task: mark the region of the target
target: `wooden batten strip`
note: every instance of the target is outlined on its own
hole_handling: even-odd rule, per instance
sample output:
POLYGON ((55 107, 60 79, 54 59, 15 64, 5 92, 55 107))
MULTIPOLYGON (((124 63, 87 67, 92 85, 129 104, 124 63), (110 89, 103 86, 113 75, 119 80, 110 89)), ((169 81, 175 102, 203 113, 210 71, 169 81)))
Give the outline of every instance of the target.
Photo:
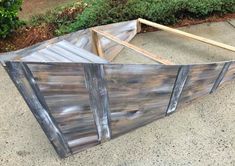
POLYGON ((100 57, 104 58, 104 54, 99 38, 97 32, 93 31, 94 30, 91 30, 92 40, 92 46, 93 52, 100 56, 100 57))
POLYGON ((104 142, 110 140, 111 138, 110 117, 109 102, 108 91, 106 87, 105 75, 103 65, 97 64, 86 64, 85 63, 84 68, 86 83, 86 87, 87 87, 89 91, 90 101, 91 110, 92 110, 95 121, 96 127, 97 127, 98 139, 100 142, 104 142))
POLYGON ((99 30, 93 28, 92 30, 98 34, 104 37, 117 43, 126 47, 135 51, 144 55, 149 58, 154 60, 162 64, 169 65, 173 65, 173 63, 165 59, 164 59, 161 57, 151 53, 145 50, 131 44, 125 41, 123 41, 116 37, 110 34, 103 31, 99 31, 99 30))
POLYGON ((21 63, 7 62, 6 64, 8 68, 8 72, 18 89, 25 100, 27 104, 33 113, 38 122, 55 148, 60 157, 65 157, 71 155, 71 151, 69 146, 67 142, 53 117, 52 117, 48 111, 48 108, 40 93, 35 80, 31 72, 26 63, 21 63))
POLYGON ((180 98, 182 92, 188 76, 190 70, 190 66, 183 66, 181 67, 180 67, 175 83, 172 93, 171 97, 166 113, 168 115, 174 112, 175 112, 176 108, 177 108, 178 102, 180 98))
POLYGON ((137 28, 137 33, 140 33, 142 28, 141 25, 141 23, 138 19, 136 22, 137 26, 136 24, 137 28))
POLYGON ((215 81, 215 82, 212 88, 210 93, 214 93, 217 89, 222 81, 229 68, 231 64, 231 62, 226 62, 223 67, 219 75, 215 81))
POLYGON ((162 30, 165 31, 176 34, 182 36, 186 37, 199 41, 215 46, 231 51, 235 52, 235 47, 225 44, 209 39, 192 34, 172 28, 159 24, 143 19, 140 18, 137 20, 143 24, 145 24, 162 30))

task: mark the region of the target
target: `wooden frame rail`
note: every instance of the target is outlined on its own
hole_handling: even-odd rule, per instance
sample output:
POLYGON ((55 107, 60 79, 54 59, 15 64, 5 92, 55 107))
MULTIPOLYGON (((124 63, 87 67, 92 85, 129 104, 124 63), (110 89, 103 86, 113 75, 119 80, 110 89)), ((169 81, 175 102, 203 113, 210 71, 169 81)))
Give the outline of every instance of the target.
POLYGON ((125 41, 123 41, 116 37, 110 34, 103 31, 98 30, 94 28, 91 29, 92 33, 95 33, 100 35, 121 45, 123 45, 123 46, 133 50, 144 55, 149 58, 154 60, 162 64, 169 65, 173 65, 173 63, 167 60, 162 58, 162 57, 156 55, 145 50, 131 44, 125 41))
POLYGON ((96 32, 92 30, 91 29, 92 42, 92 46, 93 52, 100 56, 100 57, 104 58, 104 55, 101 45, 99 38, 96 32))
POLYGON ((165 31, 172 33, 189 38, 202 42, 215 46, 231 51, 235 52, 235 47, 225 44, 212 40, 202 37, 195 35, 182 31, 175 29, 159 24, 143 19, 139 18, 138 21, 140 23, 154 27, 162 30, 165 31))

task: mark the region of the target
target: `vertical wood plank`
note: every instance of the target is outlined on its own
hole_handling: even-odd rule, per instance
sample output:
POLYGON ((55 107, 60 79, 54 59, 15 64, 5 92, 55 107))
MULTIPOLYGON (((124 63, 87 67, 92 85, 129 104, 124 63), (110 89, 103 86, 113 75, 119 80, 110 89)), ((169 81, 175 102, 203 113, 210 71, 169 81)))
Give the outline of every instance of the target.
POLYGON ((141 23, 138 19, 136 23, 137 25, 137 33, 140 33, 142 28, 141 27, 141 23))
POLYGON ((49 113, 47 109, 49 109, 48 108, 42 100, 42 96, 39 95, 37 86, 33 76, 32 75, 26 64, 22 63, 7 62, 6 65, 8 69, 8 72, 18 89, 25 100, 27 104, 33 113, 38 122, 51 142, 55 148, 60 157, 65 157, 71 155, 71 151, 61 131, 54 120, 54 119, 49 113))
POLYGON ((214 93, 217 89, 225 76, 231 64, 231 62, 226 62, 223 67, 217 79, 216 79, 214 84, 212 88, 210 93, 214 93))
POLYGON ((92 46, 93 52, 100 56, 100 57, 104 58, 104 55, 102 47, 97 33, 95 31, 91 30, 92 34, 91 32, 92 36, 92 46))
POLYGON ((172 113, 176 110, 180 96, 182 92, 187 79, 190 68, 190 66, 183 66, 181 67, 180 67, 177 77, 172 94, 167 110, 166 114, 168 115, 168 114, 172 113))
POLYGON ((90 101, 91 110, 92 110, 96 125, 98 133, 98 139, 100 142, 104 142, 110 139, 111 139, 110 118, 109 100, 108 96, 108 92, 106 86, 105 75, 103 65, 97 64, 86 64, 85 63, 84 68, 86 83, 87 88, 89 89, 90 101))

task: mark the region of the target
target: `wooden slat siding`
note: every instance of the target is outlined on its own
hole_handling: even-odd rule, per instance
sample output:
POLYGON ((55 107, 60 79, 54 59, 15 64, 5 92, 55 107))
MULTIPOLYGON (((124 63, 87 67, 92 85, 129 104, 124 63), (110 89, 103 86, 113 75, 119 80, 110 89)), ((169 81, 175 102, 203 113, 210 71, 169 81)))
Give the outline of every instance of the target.
POLYGON ((84 72, 82 64, 71 64, 67 65, 55 64, 35 64, 31 63, 29 67, 33 74, 41 92, 44 96, 46 102, 50 110, 51 115, 53 116, 55 120, 65 137, 73 153, 79 152, 92 146, 99 144, 97 133, 92 111, 90 109, 89 93, 86 87, 84 78, 85 78, 84 72), (84 138, 87 138, 85 142, 84 138))
MULTIPOLYGON (((112 131, 112 138, 114 138, 165 116, 176 80, 180 66, 174 65, 170 66, 164 65, 134 65, 106 64, 101 64, 106 83, 109 98, 110 118, 110 128, 112 131)), ((46 104, 49 108, 49 113, 53 118, 64 136, 72 153, 76 153, 88 148, 99 144, 96 126, 94 120, 93 114, 90 108, 89 92, 86 88, 85 81, 84 64, 74 63, 26 63, 33 76, 34 80, 38 87, 45 100, 46 104)), ((186 103, 204 95, 209 94, 225 63, 219 63, 217 64, 204 64, 192 65, 189 72, 187 80, 178 103, 178 108, 186 103)), ((32 87, 35 85, 30 85, 28 81, 25 77, 24 72, 20 63, 8 62, 7 68, 9 73, 32 111, 45 131, 55 147, 61 150, 60 142, 52 137, 56 132, 50 124, 50 121, 47 120, 42 113, 43 106, 39 101, 32 87), (37 105, 29 105, 33 103, 37 105)), ((97 83, 101 69, 98 64, 87 64, 95 67, 93 68, 97 75, 94 75, 95 80, 93 80, 96 88, 100 85, 106 85, 101 83, 97 83)), ((227 81, 235 78, 235 63, 232 63, 230 66, 226 75, 227 81)), ((70 152, 63 155, 70 155, 70 152)), ((99 100, 103 100, 101 97, 99 100)))
POLYGON ((65 40, 73 44, 78 47, 86 50, 90 52, 92 52, 92 38, 91 33, 89 29, 84 29, 86 30, 77 31, 81 33, 78 33, 74 34, 73 38, 72 36, 64 39, 65 40))
POLYGON ((90 98, 90 103, 91 109, 94 115, 95 120, 98 133, 98 139, 101 143, 102 142, 108 141, 111 137, 110 120, 109 100, 108 96, 108 92, 106 86, 105 75, 103 65, 97 64, 84 64, 84 68, 86 81, 86 85, 89 90, 90 98))
MULTIPOLYGON (((84 29, 86 30, 81 30, 77 32, 73 33, 63 36, 55 38, 35 45, 21 50, 8 53, 5 53, 0 56, 0 60, 4 65, 4 61, 12 59, 18 60, 22 58, 32 54, 43 49, 44 49, 50 45, 63 40, 70 42, 78 47, 86 50, 90 52, 92 52, 92 39, 90 29, 84 29)), ((121 40, 129 42, 133 39, 137 32, 136 24, 137 20, 132 21, 123 22, 96 27, 103 31, 110 33, 115 36, 119 38, 121 40)), ((123 47, 104 38, 100 39, 101 40, 99 41, 102 46, 105 58, 105 59, 110 60, 111 60, 118 55, 123 48, 123 47)))
POLYGON ((224 78, 224 77, 226 74, 231 64, 231 62, 226 62, 223 67, 218 77, 215 81, 214 86, 212 88, 210 93, 214 93, 217 89, 221 83, 224 78))
POLYGON ((193 101, 193 100, 203 96, 209 94, 214 84, 214 83, 222 69, 224 64, 219 64, 221 63, 217 64, 204 64, 192 65, 184 88, 179 101, 178 108, 182 107, 185 103, 193 101))
POLYGON ((106 78, 108 87, 110 105, 111 117, 111 121, 112 137, 117 137, 121 135, 165 116, 167 107, 170 99, 179 67, 177 66, 148 65, 113 65, 104 65, 105 67, 106 78))
POLYGON ((60 157, 65 157, 70 155, 71 153, 70 149, 67 145, 67 141, 65 144, 64 136, 61 133, 60 129, 57 127, 56 122, 53 121, 53 119, 47 111, 39 100, 38 96, 32 88, 33 87, 35 83, 32 77, 28 75, 28 71, 22 63, 7 62, 6 65, 8 69, 8 72, 15 84, 18 89, 36 118, 38 122, 53 145, 55 149, 60 157), (30 82, 28 81, 31 80, 30 82))
POLYGON ((181 66, 178 73, 177 77, 172 93, 168 108, 167 107, 166 115, 168 115, 176 111, 177 106, 179 101, 179 99, 183 90, 185 84, 188 77, 188 74, 190 70, 190 66, 181 66))
POLYGON ((66 41, 62 41, 58 43, 56 43, 56 45, 60 45, 63 48, 67 50, 69 50, 75 54, 84 58, 94 63, 108 63, 108 61, 104 59, 99 57, 96 55, 89 52, 84 49, 82 49, 66 41))

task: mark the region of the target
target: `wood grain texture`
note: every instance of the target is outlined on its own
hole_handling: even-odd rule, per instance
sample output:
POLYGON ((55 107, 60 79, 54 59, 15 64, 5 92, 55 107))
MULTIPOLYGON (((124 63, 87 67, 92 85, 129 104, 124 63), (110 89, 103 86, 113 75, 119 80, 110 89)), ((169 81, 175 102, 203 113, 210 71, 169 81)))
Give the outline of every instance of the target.
POLYGON ((181 94, 183 90, 190 71, 190 66, 181 66, 178 72, 178 74, 175 82, 174 87, 172 91, 171 98, 167 109, 166 114, 170 114, 174 112, 175 111, 176 111, 181 94))
POLYGON ((89 92, 86 88, 85 81, 85 77, 83 68, 82 64, 61 65, 57 64, 42 64, 38 65, 34 64, 30 64, 28 65, 32 72, 34 76, 38 86, 42 93, 49 108, 50 113, 54 118, 62 132, 64 134, 73 153, 83 150, 92 145, 95 145, 99 143, 95 123, 92 112, 90 108, 89 92))
POLYGON ((223 67, 220 73, 215 81, 215 82, 210 93, 211 93, 215 92, 220 85, 223 80, 225 76, 228 71, 229 68, 231 64, 231 62, 226 62, 223 67))
POLYGON ((230 82, 231 81, 235 79, 235 62, 231 62, 230 67, 229 66, 228 70, 225 75, 222 81, 221 82, 220 86, 226 85, 225 84, 230 82))
MULTIPOLYGON (((190 65, 160 65, 154 64, 150 65, 132 64, 134 65, 112 64, 92 64, 70 63, 25 63, 32 74, 33 82, 38 88, 37 93, 44 97, 45 103, 40 100, 36 100, 38 104, 45 105, 46 110, 54 121, 71 150, 71 153, 76 153, 88 148, 102 143, 103 137, 108 138, 115 138, 165 116, 170 104, 173 103, 175 109, 175 102, 172 102, 172 96, 177 103, 178 108, 202 96, 209 94, 225 65, 225 63, 221 63, 190 65), (107 128, 110 135, 107 137, 107 128), (98 127, 103 125, 100 130, 98 127)), ((23 70, 19 68, 20 62, 9 62, 7 69, 27 102, 29 99, 33 102, 35 98, 33 93, 29 89, 33 89, 33 85, 27 82, 29 79, 22 77, 23 70)), ((224 78, 221 83, 235 79, 235 63, 233 62, 230 66, 224 78)), ((56 132, 49 124, 45 124, 45 131, 48 136, 49 129, 56 132)), ((30 108, 40 122, 45 122, 43 116, 37 116, 33 108, 30 108)), ((63 147, 57 142, 54 144, 58 150, 63 147)), ((70 155, 69 151, 64 156, 70 155)))
MULTIPOLYGON (((110 34, 114 36, 123 41, 124 41, 128 42, 132 40, 137 33, 137 21, 135 20, 131 21, 130 21, 119 23, 111 24, 103 26, 95 27, 96 29, 110 34)), ((108 39, 102 36, 100 36, 100 40, 101 46, 103 49, 104 54, 104 58, 108 60, 108 61, 112 61, 119 53, 119 52, 125 47, 108 39)))
POLYGON ((167 65, 172 65, 173 63, 168 60, 165 59, 155 54, 149 52, 143 49, 133 45, 125 41, 123 41, 116 37, 108 33, 102 31, 96 30, 98 29, 93 29, 93 31, 102 36, 125 47, 132 50, 136 51, 138 53, 156 61, 156 62, 167 65))
MULTIPOLYGON (((0 61, 16 59, 21 60, 30 59, 29 54, 39 62, 7 62, 6 69, 48 137, 61 157, 65 157, 101 143, 105 140, 117 137, 165 116, 168 110, 174 111, 179 108, 192 101, 207 94, 235 78, 235 61, 206 64, 184 65, 162 65, 154 64, 150 65, 136 64, 129 65, 119 64, 110 64, 92 54, 92 38, 91 29, 86 29, 77 32, 53 39, 33 46, 25 49, 1 55, 0 61), (50 60, 55 63, 42 63, 50 60), (75 59, 78 63, 70 63, 75 59), (86 59, 89 54, 91 59, 86 59), (36 56, 36 51, 40 56, 36 56), (71 43, 72 47, 68 47, 71 43)), ((134 20, 125 22, 96 27, 100 31, 110 34, 122 42, 127 43, 140 31, 140 26, 139 22, 144 20, 134 20)), ((102 55, 107 59, 112 61, 124 47, 100 35, 96 35, 99 40, 98 46, 103 49, 102 55)), ((164 26, 157 26, 168 31, 193 38, 208 43, 208 41, 164 26)), ((210 44, 218 45, 219 43, 209 41, 210 44)), ((225 44, 220 46, 225 48, 225 44)), ((226 46, 226 50, 231 48, 226 46)))
POLYGON ((112 136, 116 137, 153 121, 159 118, 164 117, 171 95, 172 91, 179 67, 177 66, 146 65, 145 65, 105 65, 106 78, 108 87, 110 105, 111 117, 111 122, 112 136))
POLYGON ((180 99, 179 107, 185 104, 186 103, 203 96, 209 94, 216 80, 222 69, 224 64, 205 64, 201 65, 195 65, 191 66, 191 67, 185 86, 180 99))
POLYGON ((31 76, 31 72, 26 63, 14 63, 8 62, 10 63, 6 63, 7 69, 8 72, 26 102, 40 125, 57 152, 60 157, 65 157, 71 155, 71 150, 68 146, 68 141, 67 143, 65 137, 59 128, 58 125, 51 114, 50 113, 47 106, 44 102, 44 96, 39 92, 41 91, 37 91, 37 84, 32 75, 31 76))
POLYGON ((97 129, 98 135, 98 139, 100 142, 104 142, 109 140, 111 139, 110 118, 109 98, 107 90, 107 86, 106 83, 104 70, 103 65, 97 64, 85 64, 84 67, 86 83, 86 87, 88 88, 90 96, 90 104, 93 114, 97 129))

